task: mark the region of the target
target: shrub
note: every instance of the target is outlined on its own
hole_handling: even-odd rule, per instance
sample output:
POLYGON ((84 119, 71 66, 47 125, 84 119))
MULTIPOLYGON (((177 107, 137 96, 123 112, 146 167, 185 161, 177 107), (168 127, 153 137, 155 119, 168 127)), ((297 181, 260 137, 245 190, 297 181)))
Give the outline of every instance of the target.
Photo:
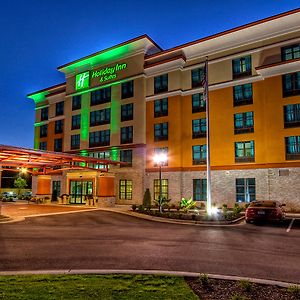
POLYGON ((297 285, 292 285, 288 287, 288 291, 295 296, 298 297, 300 296, 300 287, 297 285))
POLYGON ((138 207, 138 211, 143 212, 144 212, 145 208, 144 205, 139 205, 138 207))
POLYGON ((151 196, 149 188, 147 188, 144 194, 143 200, 143 204, 146 209, 150 209, 151 207, 151 196))
POLYGON ((239 284, 244 291, 246 292, 250 292, 253 288, 253 283, 252 283, 248 280, 240 280, 239 284))
POLYGON ((154 200, 155 206, 158 206, 159 208, 159 204, 160 204, 162 208, 166 208, 168 204, 171 200, 172 199, 166 199, 168 198, 164 197, 160 200, 160 196, 159 198, 154 200))
POLYGON ((242 209, 238 203, 235 203, 234 207, 233 208, 233 214, 236 215, 240 214, 242 210, 242 209))
POLYGON ((209 283, 209 278, 207 274, 203 274, 203 273, 199 275, 199 279, 200 283, 204 286, 207 286, 209 283))
POLYGON ((225 217, 226 217, 226 216, 228 212, 228 208, 227 204, 223 204, 222 207, 222 212, 225 217))
POLYGON ((182 198, 182 199, 180 203, 180 208, 181 208, 186 212, 188 212, 188 210, 195 208, 196 204, 196 202, 192 200, 192 196, 191 198, 187 200, 188 199, 182 198))
POLYGON ((137 207, 137 206, 138 205, 134 204, 131 206, 133 211, 136 211, 137 207))

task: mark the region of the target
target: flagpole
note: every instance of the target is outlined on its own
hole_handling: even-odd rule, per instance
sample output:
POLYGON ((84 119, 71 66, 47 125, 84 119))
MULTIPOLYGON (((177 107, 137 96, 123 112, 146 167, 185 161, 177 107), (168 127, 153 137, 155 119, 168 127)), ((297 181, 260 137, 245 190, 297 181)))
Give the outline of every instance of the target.
POLYGON ((207 170, 206 174, 207 180, 207 205, 206 210, 209 215, 211 214, 212 207, 211 198, 211 172, 210 151, 210 126, 209 95, 208 72, 208 57, 206 57, 205 66, 205 77, 204 94, 204 98, 206 105, 206 154, 207 164, 206 162, 207 170))

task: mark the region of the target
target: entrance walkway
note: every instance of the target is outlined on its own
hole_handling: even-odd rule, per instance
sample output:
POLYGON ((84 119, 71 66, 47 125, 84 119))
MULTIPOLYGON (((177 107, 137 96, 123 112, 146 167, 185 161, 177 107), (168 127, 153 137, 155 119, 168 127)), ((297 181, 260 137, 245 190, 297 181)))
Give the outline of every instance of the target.
POLYGON ((17 218, 21 218, 30 216, 41 215, 45 215, 63 213, 74 212, 78 211, 95 210, 95 208, 91 208, 84 205, 80 206, 70 206, 58 205, 52 204, 54 205, 34 204, 21 203, 15 202, 17 203, 2 203, 2 215, 8 216, 14 219, 17 218))

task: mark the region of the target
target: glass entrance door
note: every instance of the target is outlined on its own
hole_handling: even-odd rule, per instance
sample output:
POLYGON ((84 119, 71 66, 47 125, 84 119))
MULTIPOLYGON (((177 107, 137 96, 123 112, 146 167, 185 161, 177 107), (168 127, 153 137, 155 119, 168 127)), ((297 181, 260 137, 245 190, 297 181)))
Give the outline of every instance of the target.
POLYGON ((50 201, 57 201, 57 197, 61 196, 60 195, 61 187, 61 181, 53 181, 52 184, 52 200, 50 201))
POLYGON ((70 182, 70 203, 73 204, 85 204, 86 201, 85 200, 87 195, 93 195, 93 182, 91 181, 86 181, 82 180, 78 181, 79 180, 74 181, 72 179, 70 182))

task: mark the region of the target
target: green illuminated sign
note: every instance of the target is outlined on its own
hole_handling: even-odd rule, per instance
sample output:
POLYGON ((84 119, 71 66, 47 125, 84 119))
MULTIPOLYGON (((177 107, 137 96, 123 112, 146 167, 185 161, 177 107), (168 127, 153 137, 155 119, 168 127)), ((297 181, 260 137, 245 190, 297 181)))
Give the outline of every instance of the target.
POLYGON ((82 73, 76 75, 76 90, 79 90, 84 89, 89 87, 89 71, 82 73))
POLYGON ((100 77, 99 79, 100 83, 105 82, 109 80, 116 79, 119 71, 123 70, 127 68, 127 64, 126 63, 118 64, 118 62, 115 66, 111 67, 107 67, 98 71, 93 71, 91 76, 92 78, 96 78, 100 77))

